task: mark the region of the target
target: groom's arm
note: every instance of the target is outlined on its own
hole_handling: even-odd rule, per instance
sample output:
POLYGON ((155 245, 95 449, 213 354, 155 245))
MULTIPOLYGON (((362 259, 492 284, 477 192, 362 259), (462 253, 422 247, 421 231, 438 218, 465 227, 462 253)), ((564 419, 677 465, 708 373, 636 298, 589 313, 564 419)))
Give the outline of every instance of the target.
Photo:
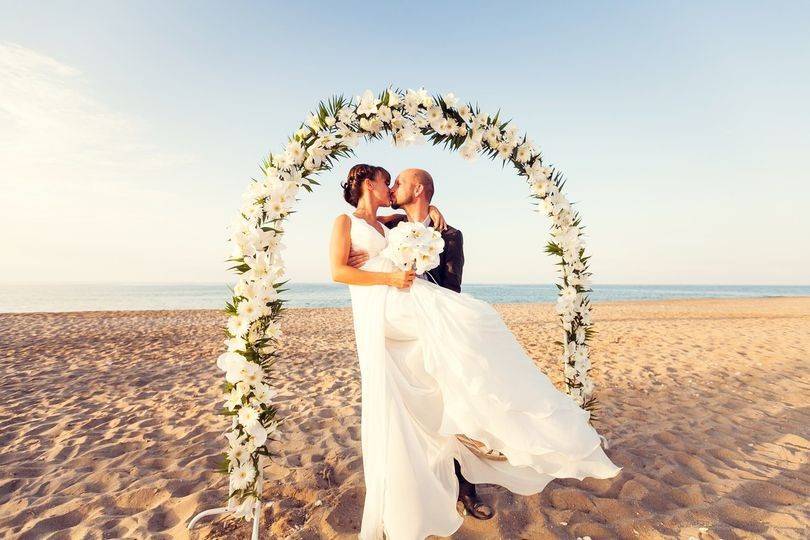
POLYGON ((391 215, 379 216, 377 217, 378 221, 379 221, 389 228, 393 228, 403 221, 407 221, 407 214, 389 214, 391 215))
POLYGON ((457 229, 448 229, 444 236, 445 244, 444 250, 446 254, 445 258, 443 286, 460 294, 461 291, 462 275, 464 262, 463 243, 463 237, 461 231, 457 229))

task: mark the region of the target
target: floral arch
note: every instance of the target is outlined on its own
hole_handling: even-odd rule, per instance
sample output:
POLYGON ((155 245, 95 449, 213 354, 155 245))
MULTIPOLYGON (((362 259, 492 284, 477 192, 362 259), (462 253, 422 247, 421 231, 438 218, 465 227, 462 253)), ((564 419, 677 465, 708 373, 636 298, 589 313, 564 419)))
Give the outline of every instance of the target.
POLYGON ((226 349, 216 363, 225 373, 223 414, 233 419, 226 435, 229 444, 220 468, 230 479, 226 507, 200 513, 188 526, 204 515, 228 511, 253 522, 253 534, 257 535, 261 504, 262 458, 273 456, 267 446, 279 432, 273 389, 268 383, 282 335, 280 320, 284 307, 284 268, 280 241, 284 234, 284 220, 293 209, 301 190, 313 191, 318 173, 330 170, 339 158, 350 157, 360 141, 390 137, 396 147, 428 141, 459 153, 468 160, 480 155, 510 163, 527 183, 538 211, 550 218, 551 236, 544 250, 559 259, 560 272, 556 308, 562 326, 561 359, 567 393, 583 408, 594 411, 593 384, 588 375, 590 367, 588 341, 592 334, 589 297, 590 279, 579 217, 562 193, 563 177, 559 171, 544 164, 539 150, 509 121, 502 121, 499 114, 488 115, 472 104, 462 103, 451 93, 434 97, 423 89, 405 91, 388 89, 377 95, 368 90, 355 100, 337 96, 321 103, 293 135, 282 152, 266 156, 261 166, 262 175, 249 183, 238 218, 231 225, 232 269, 239 274, 231 300, 225 304, 228 315, 226 349))

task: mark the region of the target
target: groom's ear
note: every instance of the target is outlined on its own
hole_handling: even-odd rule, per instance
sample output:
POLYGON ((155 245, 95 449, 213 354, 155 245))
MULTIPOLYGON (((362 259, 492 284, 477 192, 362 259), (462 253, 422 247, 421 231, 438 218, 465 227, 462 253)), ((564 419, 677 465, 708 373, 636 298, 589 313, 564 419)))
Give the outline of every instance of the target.
POLYGON ((414 198, 418 198, 424 191, 424 186, 421 184, 417 184, 414 190, 414 198))

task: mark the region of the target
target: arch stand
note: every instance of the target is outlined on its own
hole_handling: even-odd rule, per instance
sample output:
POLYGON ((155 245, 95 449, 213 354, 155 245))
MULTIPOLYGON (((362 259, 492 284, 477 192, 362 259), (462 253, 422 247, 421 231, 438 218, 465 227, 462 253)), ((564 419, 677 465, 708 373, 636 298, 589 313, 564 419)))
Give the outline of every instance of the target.
MULTIPOLYGON (((251 540, 259 540, 259 527, 261 516, 262 501, 257 498, 253 512, 253 522, 251 540)), ((188 531, 192 529, 196 522, 205 517, 229 512, 228 507, 221 507, 203 511, 194 516, 190 521, 187 527, 188 531)), ((259 467, 259 477, 256 485, 258 494, 262 492, 263 476, 263 471, 262 467, 259 467)), ((271 506, 273 502, 269 502, 266 506, 271 506)))

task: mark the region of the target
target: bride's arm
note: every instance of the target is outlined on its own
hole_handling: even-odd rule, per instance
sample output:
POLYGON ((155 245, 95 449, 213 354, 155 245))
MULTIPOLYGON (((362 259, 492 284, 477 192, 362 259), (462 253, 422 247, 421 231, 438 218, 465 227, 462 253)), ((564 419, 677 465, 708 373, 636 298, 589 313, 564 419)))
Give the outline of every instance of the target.
POLYGON ((348 265, 348 259, 351 246, 350 232, 351 220, 347 215, 340 215, 334 222, 330 245, 330 262, 333 281, 353 285, 388 285, 400 288, 408 287, 412 283, 414 275, 413 271, 376 272, 361 270, 348 265))

